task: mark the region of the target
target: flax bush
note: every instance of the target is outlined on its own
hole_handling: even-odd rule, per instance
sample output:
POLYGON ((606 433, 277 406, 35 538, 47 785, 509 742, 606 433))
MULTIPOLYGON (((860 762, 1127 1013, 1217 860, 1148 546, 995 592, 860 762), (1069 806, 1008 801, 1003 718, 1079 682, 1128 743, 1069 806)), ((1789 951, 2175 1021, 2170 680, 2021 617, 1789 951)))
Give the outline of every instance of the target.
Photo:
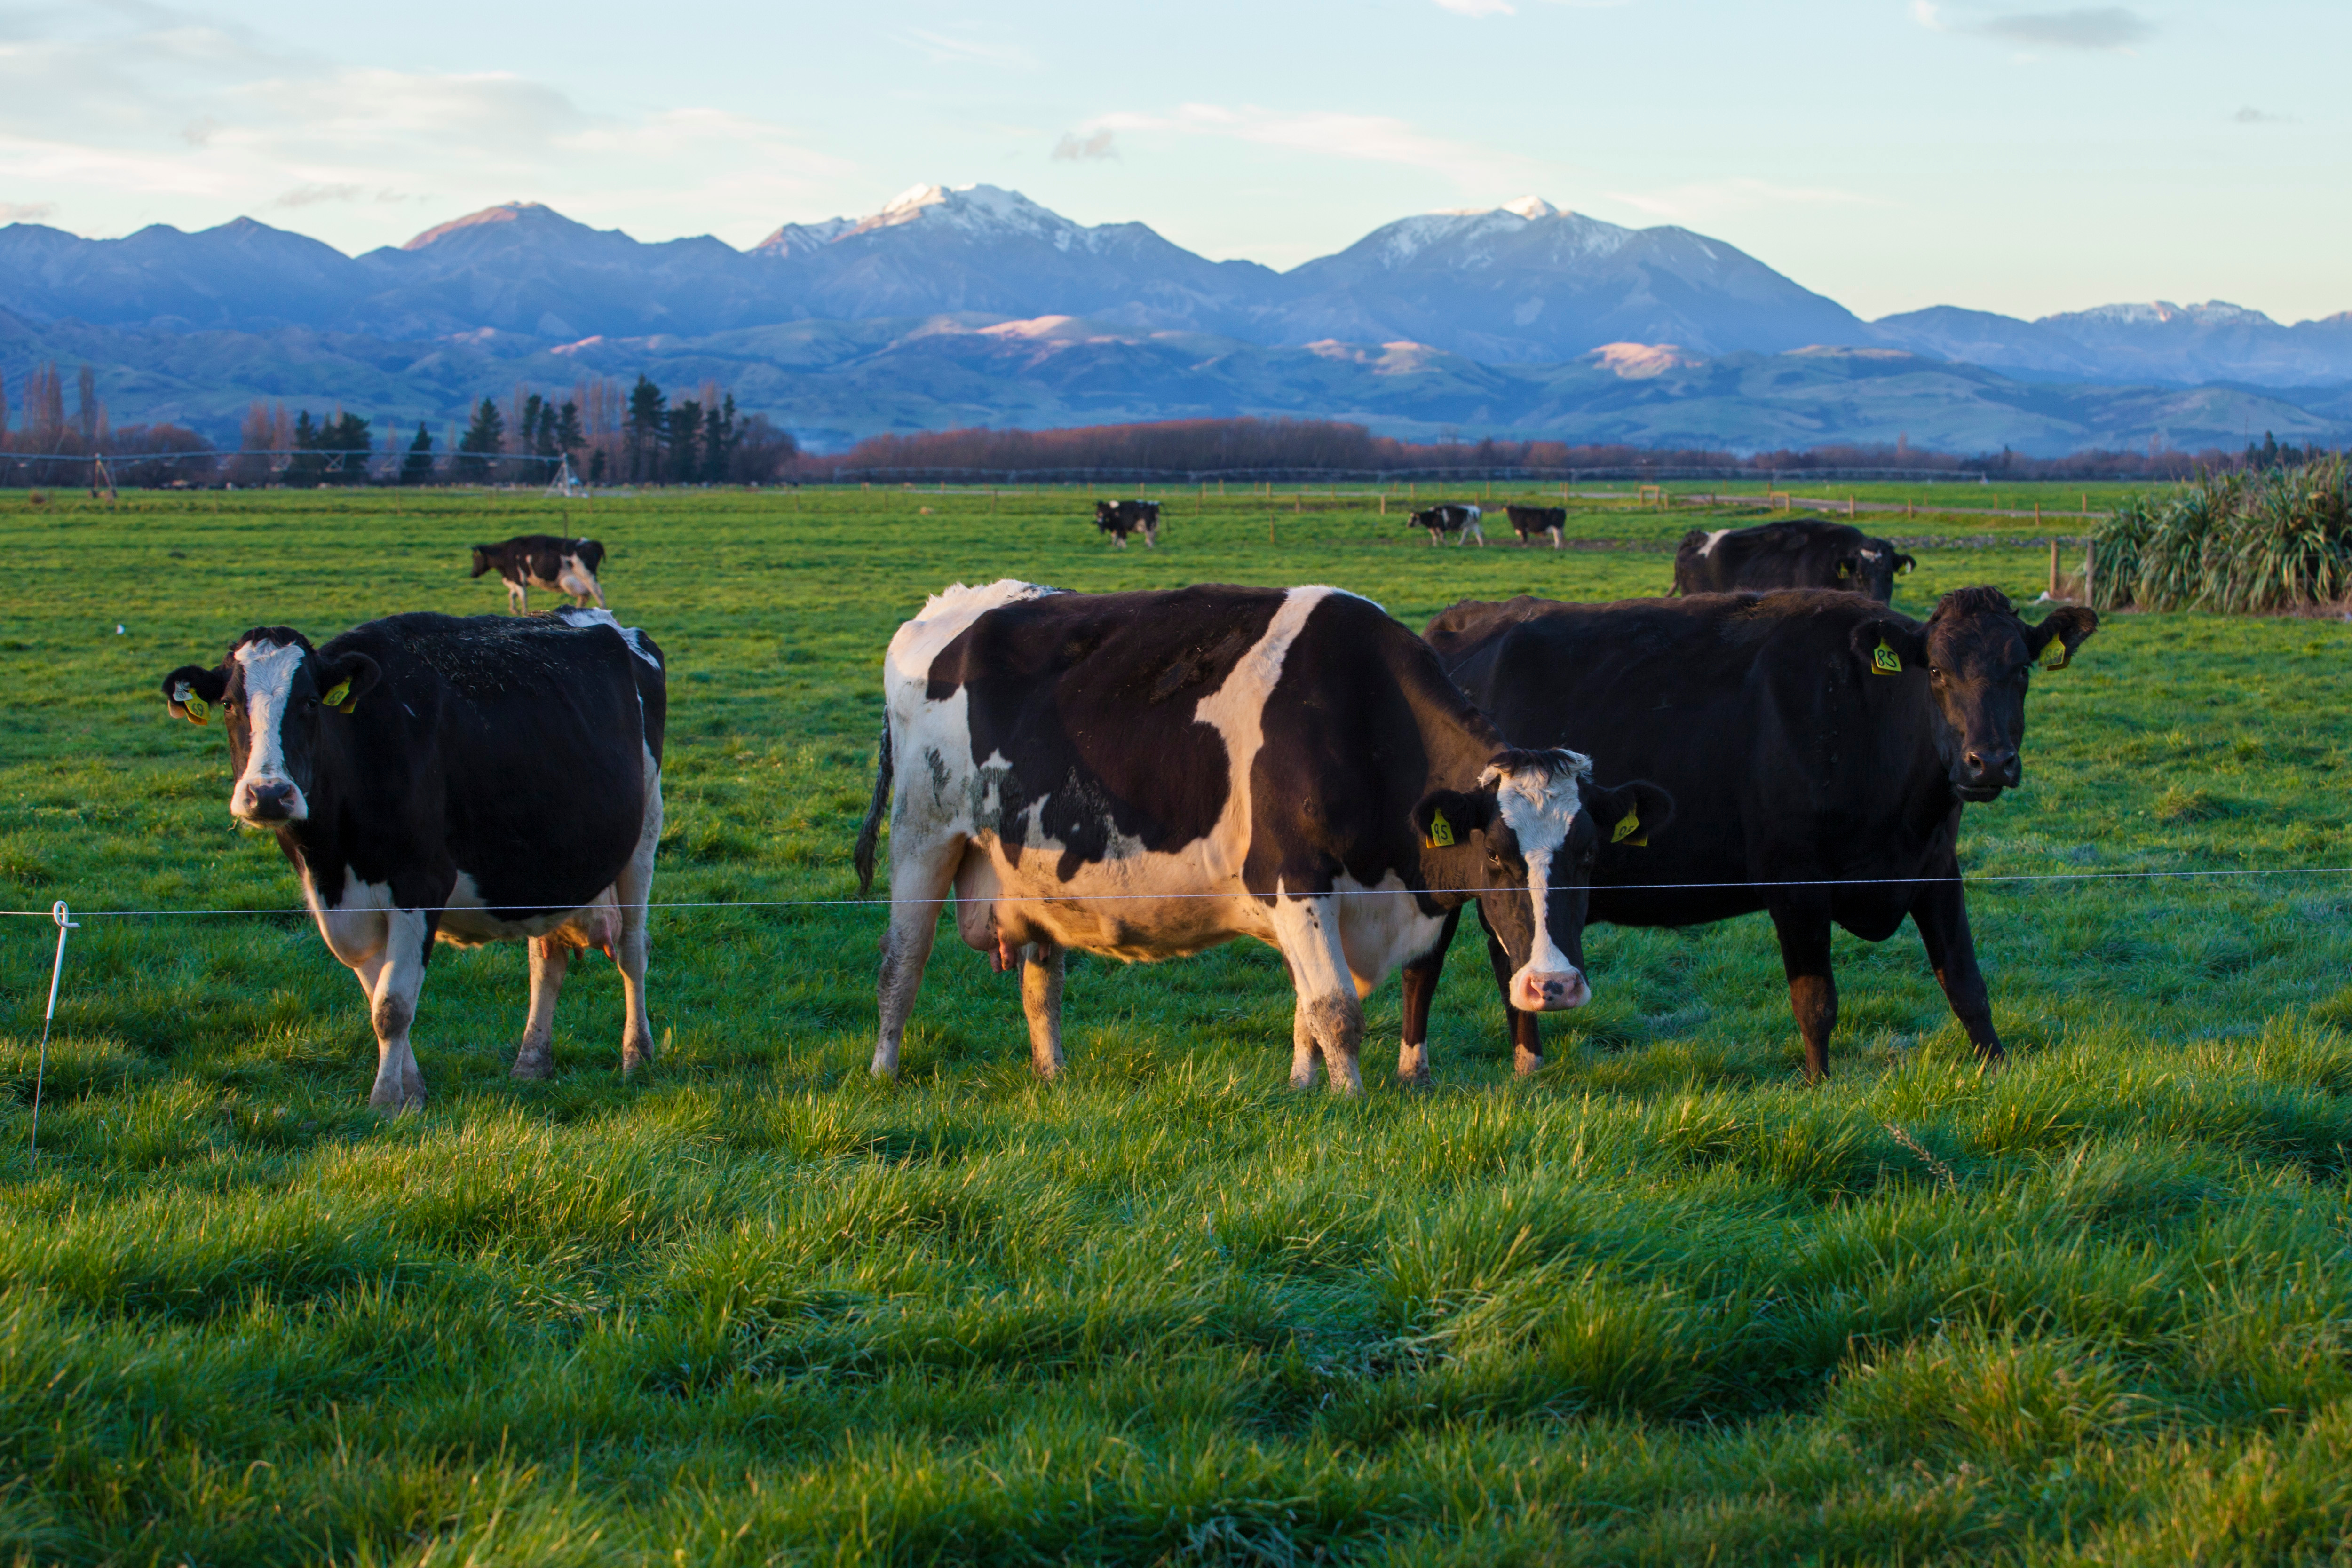
POLYGON ((2233 614, 2273 613, 2338 603, 2352 590, 2352 479, 2341 456, 2305 466, 2255 474, 2208 475, 2166 497, 2137 494, 2124 498, 2095 535, 2095 605, 2101 609, 2204 610, 2233 614))

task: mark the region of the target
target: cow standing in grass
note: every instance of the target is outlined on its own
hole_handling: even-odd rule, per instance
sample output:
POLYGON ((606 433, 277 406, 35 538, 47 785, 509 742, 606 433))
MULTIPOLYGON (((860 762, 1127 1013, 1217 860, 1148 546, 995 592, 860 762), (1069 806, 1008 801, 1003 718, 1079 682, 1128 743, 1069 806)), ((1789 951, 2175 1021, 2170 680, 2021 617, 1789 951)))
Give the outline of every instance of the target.
POLYGON ((1866 535, 1855 527, 1820 519, 1795 519, 1746 528, 1688 531, 1679 544, 1675 565, 1675 595, 1815 587, 1847 590, 1885 604, 1891 602, 1895 577, 1916 567, 1916 560, 1885 539, 1866 535))
MULTIPOLYGON (((1646 783, 1601 790, 1576 752, 1509 749, 1412 635, 1370 603, 1331 588, 1208 587, 1087 596, 1004 582, 946 590, 898 631, 885 657, 887 721, 873 801, 856 853, 862 890, 870 884, 880 819, 888 811, 891 907, 879 975, 876 1076, 892 1076, 945 900, 965 943, 1019 973, 1034 1068, 1048 1078, 1060 1071, 1064 954, 1073 947, 1132 961, 1178 956, 1250 935, 1283 952, 1297 992, 1291 1083, 1311 1085, 1318 1049, 1334 1090, 1360 1089, 1360 1000, 1400 963, 1429 950, 1459 907, 1475 899, 1513 966, 1508 981, 1516 1005, 1540 1012, 1580 1005, 1590 994, 1580 965, 1585 886, 1612 824, 1633 815, 1663 825, 1672 802, 1646 783)), ((1400 1079, 1425 1079, 1425 1053, 1414 1043, 1400 1050, 1400 1079)))
POLYGON ((238 823, 275 833, 330 951, 360 978, 380 1047, 371 1104, 388 1111, 416 1110, 426 1097, 409 1035, 434 942, 529 942, 530 1011, 512 1073, 520 1079, 548 1077, 554 1007, 572 951, 602 948, 620 967, 625 994, 624 1068, 635 1069, 653 1048, 645 997, 646 910, 662 816, 660 772, 667 690, 660 649, 600 609, 520 619, 408 614, 364 624, 319 647, 288 626, 248 630, 218 666, 184 665, 162 682, 171 711, 200 726, 219 714, 236 775, 228 808, 238 823))
POLYGON ((1444 534, 1454 534, 1458 547, 1475 538, 1482 549, 1485 542, 1481 524, 1482 508, 1472 504, 1446 503, 1412 512, 1408 526, 1427 531, 1433 547, 1438 546, 1444 534))
POLYGON ((1128 537, 1131 532, 1140 532, 1148 548, 1155 548, 1160 504, 1146 500, 1129 500, 1117 501, 1098 500, 1096 504, 1096 524, 1100 531, 1112 537, 1118 548, 1125 549, 1128 537))
MULTIPOLYGON (((1436 617, 1425 634, 1452 675, 1516 745, 1545 745, 1571 735, 1616 773, 1640 773, 1673 791, 1681 813, 1672 842, 1604 862, 1592 881, 1591 919, 1618 924, 1676 927, 1765 910, 1776 926, 1809 1078, 1824 1076, 1838 1004, 1831 958, 1833 924, 1873 942, 1889 938, 1910 917, 1951 1006, 1984 1061, 2003 1057, 1974 946, 1955 847, 1964 805, 1992 801, 2021 782, 2026 692, 2038 659, 2062 668, 2098 626, 2091 609, 2067 606, 2029 626, 1995 588, 1948 593, 1923 624, 1852 593, 1808 590, 1577 605, 1525 597, 1503 603, 1461 602, 1436 617)), ((1505 997, 1516 1054, 1523 1065, 1541 1061, 1538 1021, 1505 997)), ((1442 945, 1405 982, 1433 988, 1442 945)))
POLYGON ((1508 519, 1524 549, 1530 543, 1532 536, 1538 533, 1547 534, 1554 550, 1562 548, 1566 508, 1511 505, 1507 510, 1508 519))
POLYGON ((547 535, 517 536, 499 544, 473 546, 470 577, 476 578, 496 570, 506 587, 511 614, 527 614, 527 593, 532 587, 571 595, 576 607, 585 607, 592 599, 600 609, 605 603, 596 574, 605 552, 599 541, 547 535))

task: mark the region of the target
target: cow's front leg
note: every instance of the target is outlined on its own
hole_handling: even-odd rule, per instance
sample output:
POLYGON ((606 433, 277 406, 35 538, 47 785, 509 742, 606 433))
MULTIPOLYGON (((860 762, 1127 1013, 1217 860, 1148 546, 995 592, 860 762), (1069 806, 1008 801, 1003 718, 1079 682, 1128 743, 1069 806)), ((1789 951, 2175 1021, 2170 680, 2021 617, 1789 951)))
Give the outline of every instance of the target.
POLYGON ((551 1037, 557 1002, 568 967, 571 947, 554 937, 530 939, 527 943, 530 974, 530 1002, 526 1027, 510 1073, 514 1079, 525 1080, 543 1079, 551 1076, 551 1037))
POLYGON ((1479 916, 1486 937, 1488 955, 1507 1018, 1507 1028, 1512 1045, 1515 1073, 1522 1076, 1534 1073, 1544 1066, 1539 1015, 1517 1008, 1511 1001, 1511 980, 1517 969, 1505 945, 1486 924, 1483 906, 1479 916))
POLYGON ((1979 966, 1956 859, 1948 858, 1934 874, 1946 879, 1930 884, 1915 901, 1911 911, 1934 973, 1982 1062, 1998 1065, 2006 1057, 1991 1016, 1987 987, 1979 966))
POLYGON ((1359 1060, 1362 1030, 1361 1006, 1342 950, 1335 900, 1327 895, 1276 899, 1274 921, 1297 987, 1297 1009, 1294 1025, 1295 1047, 1302 1032, 1319 1047, 1333 1092, 1353 1095, 1362 1091, 1359 1060))
POLYGON ((877 979, 877 1039, 870 1070, 876 1078, 893 1079, 898 1071, 902 1038, 936 935, 938 921, 967 844, 961 835, 925 843, 919 826, 894 822, 891 838, 890 913, 882 941, 882 954, 877 979))
POLYGON ((1806 1078, 1812 1082, 1825 1079, 1829 1068, 1828 1047, 1837 1021, 1838 1002, 1832 961, 1832 927, 1825 911, 1775 907, 1771 912, 1780 944, 1792 1009, 1803 1043, 1806 1078))
POLYGON ((1061 1009, 1066 971, 1066 950, 1042 938, 1022 948, 1022 998, 1029 1033, 1034 1069, 1041 1078, 1051 1079, 1058 1076, 1066 1063, 1061 1044, 1061 1009))
POLYGON ((1459 922, 1459 908, 1449 912, 1430 952, 1406 962, 1402 970, 1402 1026, 1397 1076, 1401 1088, 1423 1088, 1431 1081, 1427 1043, 1428 1022, 1448 951, 1459 922))
POLYGON ((412 1048, 411 1031, 434 937, 435 918, 431 910, 411 908, 384 910, 385 942, 382 952, 357 972, 369 996, 371 1022, 379 1043, 379 1067, 369 1101, 379 1111, 401 1115, 423 1109, 427 1094, 412 1048))

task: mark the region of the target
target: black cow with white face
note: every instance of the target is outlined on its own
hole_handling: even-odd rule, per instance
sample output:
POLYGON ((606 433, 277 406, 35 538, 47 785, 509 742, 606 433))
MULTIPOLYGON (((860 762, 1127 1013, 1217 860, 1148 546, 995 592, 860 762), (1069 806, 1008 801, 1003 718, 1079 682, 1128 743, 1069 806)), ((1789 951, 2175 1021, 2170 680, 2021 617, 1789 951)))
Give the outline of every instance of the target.
MULTIPOLYGON (((1971 934, 1955 847, 1964 805, 1989 803, 2021 782, 2026 695, 2038 659, 2062 668, 2098 626, 2091 609, 2067 606, 2028 625, 1995 588, 1950 592, 1922 624, 1853 593, 1811 590, 1580 605, 1533 598, 1454 605, 1425 634, 1454 677, 1515 744, 1538 746, 1571 734, 1615 771, 1642 773, 1671 789, 1681 810, 1674 836, 1640 855, 1604 861, 1592 881, 1591 919, 1618 924, 1683 927, 1765 910, 1775 922, 1810 1077, 1824 1075, 1838 1005, 1831 962, 1832 923, 1874 942, 1890 937, 1909 915, 1955 1013, 1985 1061, 2002 1057, 1971 934)), ((1512 1007, 1511 1032, 1521 1059, 1541 1059, 1537 1019, 1512 1007)))
POLYGON ((1159 523, 1160 503, 1139 500, 1115 501, 1098 500, 1096 504, 1096 523, 1099 531, 1112 537, 1118 548, 1124 549, 1130 532, 1140 532, 1148 548, 1155 548, 1159 523))
POLYGON ((1916 560, 1885 539, 1866 535, 1855 527, 1820 519, 1794 519, 1741 529, 1692 530, 1682 539, 1676 554, 1673 593, 1681 595, 1813 587, 1857 592, 1882 604, 1891 603, 1895 577, 1916 567, 1916 560))
POLYGON ((1566 514, 1565 508, 1511 505, 1507 509, 1508 519, 1524 549, 1530 543, 1532 536, 1538 533, 1547 534, 1554 550, 1561 549, 1566 514))
POLYGON ((645 997, 646 908, 662 818, 660 773, 667 689, 659 647, 603 610, 569 610, 520 619, 407 614, 362 625, 320 646, 283 626, 248 630, 218 666, 184 665, 162 687, 173 712, 201 726, 219 715, 236 778, 227 805, 238 823, 275 833, 329 949, 360 978, 380 1045, 372 1104, 389 1112, 421 1107, 425 1094, 409 1034, 433 942, 529 942, 530 1012, 512 1073, 521 1079, 548 1077, 554 1007, 572 951, 600 948, 617 963, 625 989, 624 1068, 634 1069, 652 1050, 645 997))
POLYGON ((527 592, 533 587, 571 595, 576 607, 585 607, 592 599, 600 609, 605 603, 596 574, 605 551, 598 541, 543 535, 517 536, 497 545, 478 545, 472 548, 471 578, 496 570, 506 586, 511 614, 527 613, 527 592))
POLYGON ((1482 508, 1470 504, 1446 503, 1412 512, 1407 526, 1428 531, 1433 548, 1439 544, 1444 534, 1454 534, 1458 547, 1475 538, 1482 549, 1485 543, 1481 524, 1482 508))
MULTIPOLYGON (((1058 1073, 1064 953, 1072 947, 1134 961, 1178 956, 1250 935, 1282 952, 1297 989, 1291 1082, 1312 1084, 1318 1047, 1334 1090, 1360 1089, 1360 1002, 1399 963, 1428 950, 1461 905, 1475 900, 1514 967, 1508 980, 1517 1005, 1539 1012, 1581 1005, 1590 992, 1580 963, 1585 889, 1612 826, 1631 815, 1663 825, 1672 802, 1647 783, 1601 790, 1576 752, 1512 750, 1452 684, 1422 642, 1370 603, 1328 587, 1230 588, 1086 595, 1007 582, 940 593, 896 634, 885 659, 888 717, 875 796, 856 853, 862 883, 871 879, 876 833, 888 808, 891 911, 880 972, 875 1075, 893 1075, 943 900, 951 898, 964 942, 1020 973, 1034 1068, 1058 1073)), ((1398 1074, 1415 1083, 1427 1075, 1420 1035, 1408 1035, 1398 1074)))

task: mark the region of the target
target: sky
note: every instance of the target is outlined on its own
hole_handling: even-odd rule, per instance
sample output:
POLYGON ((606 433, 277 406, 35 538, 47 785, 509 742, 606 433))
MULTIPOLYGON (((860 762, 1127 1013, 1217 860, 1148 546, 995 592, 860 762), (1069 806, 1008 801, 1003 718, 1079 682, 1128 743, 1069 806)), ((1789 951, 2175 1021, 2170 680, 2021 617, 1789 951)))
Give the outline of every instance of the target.
POLYGON ((2122 300, 2221 299, 2289 321, 2352 310, 2352 119, 2339 79, 2352 54, 2352 6, 2340 0, 2063 5, 2042 0, 1236 0, 762 5, 497 6, 417 0, 366 11, 281 0, 180 6, 133 0, 0 5, 0 217, 106 237, 160 222, 194 230, 245 215, 358 253, 501 200, 540 200, 581 221, 655 240, 707 233, 746 247, 782 223, 867 213, 923 183, 1003 184, 1084 223, 1139 220, 1199 253, 1291 268, 1410 212, 1494 206, 1528 194, 1622 225, 1675 224, 1728 242, 1868 318, 1944 303, 2030 317, 2122 300))

